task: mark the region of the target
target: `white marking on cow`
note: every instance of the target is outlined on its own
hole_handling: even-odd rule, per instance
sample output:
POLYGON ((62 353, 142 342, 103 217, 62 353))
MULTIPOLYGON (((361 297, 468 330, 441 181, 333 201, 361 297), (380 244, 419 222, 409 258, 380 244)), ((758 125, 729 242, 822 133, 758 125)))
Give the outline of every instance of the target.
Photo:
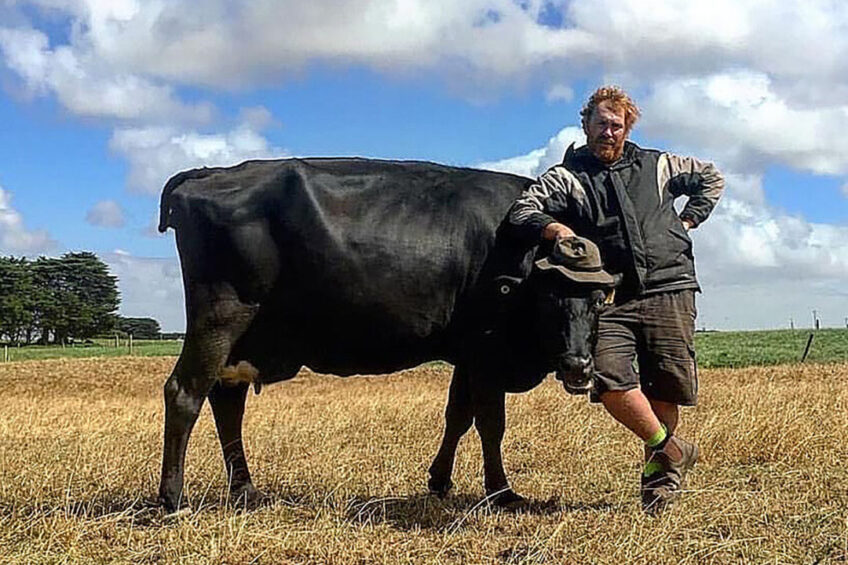
POLYGON ((240 383, 252 383, 256 381, 259 375, 258 369, 248 362, 243 360, 238 362, 235 366, 225 366, 221 372, 220 378, 223 383, 234 385, 240 383))

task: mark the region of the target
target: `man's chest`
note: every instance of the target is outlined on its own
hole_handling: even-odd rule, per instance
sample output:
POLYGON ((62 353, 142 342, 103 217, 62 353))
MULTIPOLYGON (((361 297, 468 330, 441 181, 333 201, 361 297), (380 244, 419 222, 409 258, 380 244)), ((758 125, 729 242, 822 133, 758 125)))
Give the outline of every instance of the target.
POLYGON ((641 161, 637 161, 625 167, 594 170, 576 171, 576 176, 586 192, 588 206, 592 214, 600 219, 612 216, 618 216, 623 212, 637 213, 639 215, 660 206, 662 196, 657 185, 656 169, 641 161))

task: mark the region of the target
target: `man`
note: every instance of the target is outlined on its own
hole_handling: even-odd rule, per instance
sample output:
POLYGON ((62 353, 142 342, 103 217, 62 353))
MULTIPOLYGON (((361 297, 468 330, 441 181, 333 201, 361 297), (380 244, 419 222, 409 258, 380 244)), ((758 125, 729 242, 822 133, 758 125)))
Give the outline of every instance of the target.
POLYGON ((694 351, 695 291, 699 291, 688 231, 699 226, 710 215, 724 188, 723 178, 711 163, 641 148, 626 139, 641 113, 628 95, 618 87, 606 86, 594 92, 581 112, 587 146, 568 148, 563 163, 548 170, 515 201, 506 220, 524 241, 555 240, 580 235, 598 244, 607 270, 623 277, 614 302, 600 316, 594 360, 595 366, 592 399, 601 401, 608 412, 645 442, 645 463, 641 475, 642 507, 651 514, 666 507, 679 494, 684 476, 698 458, 697 446, 673 435, 679 423, 679 406, 695 405, 697 398, 697 378, 694 351), (672 203, 681 194, 689 197, 679 217, 672 203))

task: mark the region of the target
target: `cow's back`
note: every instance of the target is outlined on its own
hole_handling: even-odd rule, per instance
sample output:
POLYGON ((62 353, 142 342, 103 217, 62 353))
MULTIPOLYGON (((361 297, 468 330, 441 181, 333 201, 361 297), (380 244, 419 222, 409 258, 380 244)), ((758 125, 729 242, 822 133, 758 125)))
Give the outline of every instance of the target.
POLYGON ((255 364, 269 367, 294 355, 296 363, 339 374, 386 372, 434 358, 449 358, 456 329, 456 315, 474 289, 495 242, 495 232, 509 206, 529 180, 511 175, 418 162, 400 162, 357 159, 295 159, 246 162, 236 167, 190 171, 171 179, 163 196, 162 225, 175 227, 187 286, 224 281, 234 287, 243 301, 260 304, 260 313, 236 349, 255 364))

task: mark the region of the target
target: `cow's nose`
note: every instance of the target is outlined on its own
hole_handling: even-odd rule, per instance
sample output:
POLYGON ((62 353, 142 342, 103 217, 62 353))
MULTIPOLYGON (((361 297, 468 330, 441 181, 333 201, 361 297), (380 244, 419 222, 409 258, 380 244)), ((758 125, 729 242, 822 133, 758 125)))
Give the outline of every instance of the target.
POLYGON ((591 356, 575 356, 569 358, 565 364, 564 370, 557 372, 557 379, 561 381, 565 389, 568 393, 578 395, 585 394, 591 390, 592 386, 593 360, 591 356))
POLYGON ((585 372, 589 370, 592 364, 592 356, 586 356, 584 357, 574 357, 571 361, 572 368, 580 371, 585 372))

